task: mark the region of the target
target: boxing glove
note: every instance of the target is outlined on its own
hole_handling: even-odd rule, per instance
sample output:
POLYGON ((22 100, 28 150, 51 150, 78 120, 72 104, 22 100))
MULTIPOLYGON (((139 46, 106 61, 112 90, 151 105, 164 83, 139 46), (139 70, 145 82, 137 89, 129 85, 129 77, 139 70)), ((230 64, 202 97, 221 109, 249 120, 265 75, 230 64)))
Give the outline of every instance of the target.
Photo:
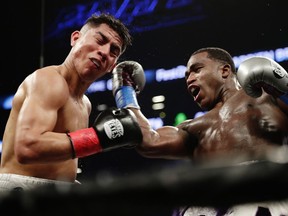
POLYGON ((288 105, 288 74, 286 70, 280 65, 276 62, 271 59, 264 57, 251 57, 240 64, 236 74, 239 83, 248 95, 252 97, 260 97, 262 94, 262 89, 269 94, 279 98, 288 105))
POLYGON ((137 122, 134 114, 131 110, 125 109, 118 109, 112 108, 104 111, 99 114, 94 122, 92 127, 78 130, 76 131, 67 133, 72 147, 72 158, 79 158, 91 155, 100 152, 107 151, 118 148, 127 146, 128 147, 135 146, 142 141, 142 133, 140 128, 137 122))
POLYGON ((118 108, 135 108, 140 109, 136 96, 143 90, 146 81, 144 71, 142 67, 138 62, 134 61, 123 61, 114 68, 112 72, 112 91, 115 98, 116 104, 118 108))

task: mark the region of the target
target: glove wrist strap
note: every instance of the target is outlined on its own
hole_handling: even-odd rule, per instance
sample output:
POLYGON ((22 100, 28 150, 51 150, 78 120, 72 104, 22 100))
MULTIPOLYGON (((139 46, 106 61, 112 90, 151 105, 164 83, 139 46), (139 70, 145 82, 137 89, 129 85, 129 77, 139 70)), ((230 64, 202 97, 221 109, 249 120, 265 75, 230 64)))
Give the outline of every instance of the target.
POLYGON ((75 157, 79 158, 91 155, 102 151, 102 148, 100 144, 99 139, 94 128, 90 127, 92 128, 87 128, 78 130, 73 132, 67 133, 71 143, 73 153, 72 154, 72 158, 76 158, 75 157))
POLYGON ((140 107, 137 100, 136 93, 133 87, 131 86, 122 86, 116 93, 115 98, 116 104, 118 108, 133 108, 140 109, 140 107))

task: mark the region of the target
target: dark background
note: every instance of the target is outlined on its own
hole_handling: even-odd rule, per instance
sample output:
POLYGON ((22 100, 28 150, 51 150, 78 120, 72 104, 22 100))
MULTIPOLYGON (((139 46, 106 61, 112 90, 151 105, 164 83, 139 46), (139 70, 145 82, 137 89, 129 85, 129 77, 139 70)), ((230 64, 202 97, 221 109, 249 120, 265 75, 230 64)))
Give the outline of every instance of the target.
MULTIPOLYGON (((172 68, 178 65, 185 65, 191 53, 199 48, 209 46, 217 46, 225 49, 235 56, 265 50, 287 47, 288 41, 287 0, 282 0, 194 0, 190 5, 172 10, 163 10, 163 4, 168 1, 161 1, 153 14, 141 17, 127 26, 132 30, 133 46, 128 49, 122 58, 135 60, 141 63, 144 69, 172 68), (176 20, 186 20, 186 22, 175 23, 176 20), (135 26, 142 27, 142 30, 135 30, 135 26), (147 27, 155 24, 151 29, 147 27)), ((70 50, 70 33, 79 26, 71 27, 50 36, 60 18, 70 13, 74 5, 92 2, 87 0, 78 1, 74 0, 43 0, 27 5, 25 1, 14 2, 8 2, 3 10, 2 19, 2 75, 0 81, 0 97, 15 93, 18 86, 25 77, 39 67, 54 64, 61 64, 70 50)), ((163 164, 168 165, 176 162, 157 159, 147 159, 140 156, 132 149, 121 149, 110 152, 91 156, 80 160, 80 167, 82 171, 79 175, 79 179, 89 178, 100 172, 110 172, 122 175, 163 164)), ((168 125, 173 125, 175 115, 179 112, 184 112, 192 119, 194 115, 199 110, 186 91, 184 79, 162 83, 147 84, 144 90, 139 96, 139 100, 143 113, 148 117, 158 117, 159 113, 151 109, 151 99, 153 95, 164 94, 166 98, 164 123, 168 125)), ((89 95, 94 107, 103 103, 109 106, 116 106, 111 92, 101 92, 89 95)), ((9 111, 0 109, 1 121, 0 133, 2 137, 9 111)), ((93 109, 91 120, 96 117, 98 111, 93 109)), ((280 63, 288 70, 287 62, 280 63)), ((130 1, 134 4, 141 1, 130 1)))

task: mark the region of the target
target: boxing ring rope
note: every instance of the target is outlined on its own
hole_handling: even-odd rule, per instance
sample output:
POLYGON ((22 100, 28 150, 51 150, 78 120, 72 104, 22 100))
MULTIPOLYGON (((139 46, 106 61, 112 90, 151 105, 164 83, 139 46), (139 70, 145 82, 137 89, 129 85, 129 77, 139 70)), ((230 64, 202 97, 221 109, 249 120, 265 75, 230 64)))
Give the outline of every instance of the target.
POLYGON ((31 191, 19 192, 16 191, 0 197, 0 212, 7 211, 11 214, 15 211, 14 213, 21 213, 21 215, 90 215, 125 215, 150 216, 171 215, 172 210, 176 207, 185 205, 225 207, 231 205, 253 202, 266 201, 280 201, 288 198, 288 163, 277 163, 265 161, 239 166, 234 166, 207 168, 191 166, 191 164, 187 164, 156 170, 144 171, 123 177, 112 176, 100 177, 82 183, 82 185, 74 185, 68 188, 52 186, 46 187, 31 191))

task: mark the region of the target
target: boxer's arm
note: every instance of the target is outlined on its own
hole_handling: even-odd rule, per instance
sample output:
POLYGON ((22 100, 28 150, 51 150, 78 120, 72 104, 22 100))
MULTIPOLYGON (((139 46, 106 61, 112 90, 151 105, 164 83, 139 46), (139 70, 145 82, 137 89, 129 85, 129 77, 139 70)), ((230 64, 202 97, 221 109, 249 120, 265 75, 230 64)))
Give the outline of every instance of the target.
MULTIPOLYGON (((142 135, 138 125, 131 111, 127 110, 108 110, 101 113, 95 121, 93 126, 89 128, 83 129, 69 133, 62 133, 54 132, 57 122, 59 109, 61 109, 69 98, 69 90, 66 84, 62 83, 63 79, 59 79, 52 77, 44 72, 40 76, 34 75, 24 82, 15 96, 14 101, 14 106, 21 102, 21 98, 25 98, 22 107, 14 107, 14 109, 20 109, 19 116, 16 127, 15 148, 15 153, 19 162, 24 164, 41 163, 53 163, 70 159, 73 157, 82 157, 123 146, 131 144, 130 142, 136 143, 141 141, 142 135), (47 91, 46 86, 53 83, 53 87, 47 91)), ((92 107, 88 106, 87 115, 92 107)), ((88 125, 88 122, 83 124, 88 125)))
POLYGON ((173 159, 191 159, 193 150, 191 147, 194 143, 189 141, 191 137, 187 131, 177 127, 171 126, 163 126, 155 130, 150 126, 149 122, 139 109, 133 109, 136 116, 141 129, 143 135, 143 139, 142 143, 136 146, 135 150, 140 154, 145 157, 150 158, 173 159))
MULTIPOLYGON (((71 148, 69 142, 65 133, 58 133, 52 132, 56 127, 59 109, 64 106, 69 96, 69 89, 61 76, 56 73, 52 76, 49 69, 44 68, 34 73, 25 79, 18 89, 14 97, 12 107, 10 119, 17 118, 16 124, 11 125, 8 119, 7 127, 11 127, 11 131, 15 130, 14 151, 16 157, 20 163, 53 163, 71 158, 71 148), (49 86, 53 86, 53 88, 46 89, 49 86)), ((8 142, 12 142, 12 140, 8 140, 8 142)), ((9 130, 8 133, 12 133, 9 130)))
POLYGON ((143 139, 142 143, 136 146, 136 150, 143 156, 151 158, 181 159, 191 157, 191 152, 187 151, 186 145, 188 138, 188 133, 182 129, 170 126, 166 126, 155 130, 153 130, 147 118, 142 113, 137 100, 137 95, 143 90, 145 83, 145 76, 143 68, 138 62, 132 61, 124 61, 117 65, 112 72, 112 77, 113 93, 117 106, 123 108, 123 107, 131 109, 136 116, 143 135, 143 139))

